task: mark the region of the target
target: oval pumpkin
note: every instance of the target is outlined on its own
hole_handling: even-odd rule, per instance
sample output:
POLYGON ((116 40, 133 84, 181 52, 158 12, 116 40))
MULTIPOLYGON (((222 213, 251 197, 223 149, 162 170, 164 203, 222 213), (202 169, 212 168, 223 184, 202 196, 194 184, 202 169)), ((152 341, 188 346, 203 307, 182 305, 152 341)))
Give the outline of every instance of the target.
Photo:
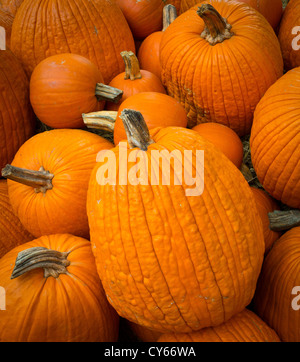
POLYGON ((0 342, 117 342, 119 318, 106 299, 96 268, 94 259, 89 241, 81 238, 66 234, 55 235, 45 236, 15 248, 6 254, 0 261, 0 285, 5 289, 6 297, 6 310, 1 310, 0 327, 0 342))
POLYGON ((125 49, 135 51, 135 46, 133 37, 127 22, 121 10, 113 1, 91 0, 71 0, 67 2, 63 0, 35 0, 24 0, 17 13, 13 24, 11 38, 11 49, 23 64, 27 74, 31 75, 36 65, 46 58, 55 54, 70 53, 81 55, 87 58, 96 65, 103 75, 105 84, 124 69, 123 61, 119 53, 125 49))
POLYGON ((265 190, 274 198, 293 208, 300 208, 300 166, 299 162, 300 156, 300 110, 299 106, 300 94, 300 66, 288 72, 269 88, 259 103, 255 111, 250 140, 251 156, 254 169, 260 182, 265 190))
POLYGON ((2 175, 8 178, 8 187, 10 200, 14 212, 19 218, 25 228, 35 237, 59 233, 68 233, 78 236, 89 238, 89 229, 86 211, 86 200, 89 177, 95 164, 98 152, 104 149, 109 149, 113 146, 110 142, 99 136, 83 130, 76 130, 67 129, 63 130, 53 130, 37 134, 23 144, 17 153, 12 163, 12 167, 8 166, 2 171, 2 175))
POLYGON ((190 9, 178 17, 165 31, 161 43, 161 53, 162 79, 168 93, 180 102, 185 107, 188 117, 190 129, 198 123, 212 122, 220 123, 230 127, 241 137, 250 133, 255 107, 265 92, 283 73, 283 62, 279 42, 272 28, 263 16, 246 4, 213 0, 209 0, 190 9))
POLYGON ((120 316, 148 328, 162 332, 172 331, 189 332, 222 323, 244 309, 252 300, 264 253, 264 244, 262 227, 250 188, 239 170, 214 146, 194 131, 177 127, 169 127, 147 131, 147 126, 140 112, 124 109, 122 116, 128 137, 128 143, 121 144, 104 154, 102 159, 92 172, 88 193, 87 208, 93 249, 99 274, 110 302, 120 316), (205 158, 204 164, 205 186, 201 194, 201 181, 189 189, 187 176, 181 184, 177 183, 183 164, 176 172, 177 177, 170 175, 170 184, 160 181, 167 176, 167 169, 159 166, 159 156, 155 150, 173 153, 178 161, 188 150, 192 158, 188 159, 185 170, 189 175, 197 173, 202 180, 203 174, 196 164, 196 150, 204 150, 205 158), (111 181, 106 175, 107 169, 110 176, 115 169, 117 177, 111 181), (140 180, 136 183, 134 172, 139 173, 140 180), (121 165, 117 164, 122 157, 121 165))

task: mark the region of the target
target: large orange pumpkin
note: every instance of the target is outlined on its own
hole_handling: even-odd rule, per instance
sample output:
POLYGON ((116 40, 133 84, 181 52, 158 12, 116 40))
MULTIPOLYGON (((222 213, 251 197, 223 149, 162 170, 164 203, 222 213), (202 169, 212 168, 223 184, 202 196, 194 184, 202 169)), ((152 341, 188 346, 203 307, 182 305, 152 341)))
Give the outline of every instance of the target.
POLYGON ((190 128, 199 123, 210 122, 221 123, 230 127, 241 137, 250 133, 254 111, 257 104, 265 92, 283 73, 283 62, 279 42, 273 30, 264 17, 248 5, 237 2, 229 2, 214 0, 208 0, 203 4, 199 4, 177 17, 164 33, 161 44, 162 79, 169 95, 180 101, 187 111, 190 128))
POLYGON ((259 103, 254 114, 253 126, 251 132, 250 142, 252 163, 258 178, 265 190, 274 198, 293 208, 300 208, 300 165, 299 161, 300 157, 300 109, 299 105, 300 99, 300 67, 291 70, 284 75, 273 85, 269 88, 259 103))
POLYGON ((11 39, 11 48, 24 65, 26 72, 30 75, 36 65, 49 56, 64 53, 72 53, 81 55, 89 59, 98 67, 104 78, 106 84, 124 69, 124 64, 119 52, 126 50, 136 51, 133 37, 127 22, 122 12, 114 1, 92 0, 44 0, 24 0, 17 13, 13 25, 11 39))
POLYGON ((13 160, 15 154, 23 143, 34 134, 35 128, 35 118, 30 104, 29 95, 29 81, 20 63, 10 50, 4 50, 0 52, 0 169, 13 160))
POLYGON ((16 215, 15 215, 11 206, 8 193, 7 182, 6 180, 0 180, 0 258, 13 248, 21 244, 25 243, 34 239, 34 237, 25 229, 16 215))
POLYGON ((281 236, 275 243, 265 259, 258 282, 253 302, 254 310, 269 326, 275 330, 283 342, 300 342, 300 331, 299 327, 300 321, 300 243, 300 227, 296 227, 291 229, 281 236))
POLYGON ((217 148, 194 131, 177 127, 166 127, 149 131, 140 112, 124 109, 121 116, 128 136, 128 142, 102 154, 98 164, 92 172, 88 193, 87 209, 91 234, 92 249, 95 255, 98 271, 109 300, 120 316, 148 328, 162 332, 172 331, 189 332, 222 323, 244 309, 252 299, 263 259, 264 245, 262 226, 250 188, 240 171, 217 148), (168 160, 169 154, 175 158, 166 167, 160 163, 168 160), (190 178, 191 174, 198 175, 198 181, 193 184, 190 178), (197 151, 204 150, 204 159, 196 157, 197 151), (167 175, 170 164, 172 172, 167 175), (205 170, 199 169, 199 165, 203 165, 205 170), (205 186, 202 190, 203 174, 205 186))
POLYGON ((6 166, 1 174, 8 179, 9 196, 14 213, 18 216, 24 227, 35 237, 58 233, 68 233, 78 236, 89 238, 89 229, 86 211, 86 200, 89 177, 95 164, 98 152, 104 149, 109 149, 113 146, 110 142, 95 134, 82 130, 65 129, 48 131, 36 135, 23 144, 17 153, 11 165, 6 166))
POLYGON ((13 249, 0 259, 0 284, 5 291, 5 310, 1 310, 0 327, 0 342, 117 342, 118 336, 119 318, 106 299, 96 268, 90 242, 81 238, 66 234, 44 236, 13 249))

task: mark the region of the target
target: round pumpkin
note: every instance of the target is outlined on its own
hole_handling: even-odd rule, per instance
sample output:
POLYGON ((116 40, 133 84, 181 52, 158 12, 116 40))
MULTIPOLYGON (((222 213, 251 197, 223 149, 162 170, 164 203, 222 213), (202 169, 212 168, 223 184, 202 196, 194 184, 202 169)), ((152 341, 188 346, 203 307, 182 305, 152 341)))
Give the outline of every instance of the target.
POLYGON ((109 84, 111 87, 122 90, 123 94, 119 102, 115 103, 110 102, 106 104, 105 110, 113 111, 117 111, 122 102, 129 97, 137 93, 144 92, 156 92, 166 94, 166 91, 160 79, 157 75, 147 70, 141 68, 138 60, 136 56, 133 52, 124 51, 121 54, 125 64, 125 71, 116 76, 109 84))
POLYGON ((121 116, 129 140, 102 154, 91 175, 88 192, 87 209, 91 234, 92 249, 95 256, 99 275, 110 302, 119 315, 130 321, 159 332, 189 332, 222 323, 244 309, 251 302, 263 260, 264 246, 262 226, 250 188, 240 171, 217 148, 194 131, 178 127, 157 128, 149 131, 140 112, 124 109, 121 116), (171 157, 169 166, 160 164, 171 157), (191 175, 199 175, 192 183, 191 175), (204 150, 204 161, 199 153, 204 150))
POLYGON ((293 208, 300 208, 300 165, 299 161, 300 157, 300 110, 299 106, 300 96, 300 66, 288 72, 269 88, 259 103, 255 111, 250 140, 251 155, 252 163, 258 178, 263 187, 272 197, 293 208))
POLYGON ((193 130, 197 132, 208 140, 210 141, 224 153, 239 169, 242 166, 244 150, 243 152, 243 144, 241 140, 235 132, 230 128, 221 124, 213 123, 204 123, 193 127, 193 130))
POLYGON ((60 54, 49 57, 40 62, 35 68, 30 79, 30 99, 33 109, 39 120, 48 126, 54 128, 84 128, 82 113, 97 111, 104 109, 106 101, 118 102, 122 96, 122 91, 105 85, 103 75, 94 64, 89 60, 81 55, 68 53, 64 54, 60 54))
POLYGON ((269 326, 275 330, 280 338, 284 342, 300 342, 300 332, 299 328, 300 318, 300 304, 299 299, 300 287, 300 227, 295 227, 284 233, 274 244, 267 256, 264 262, 253 301, 254 310, 269 326))
POLYGON ((213 122, 223 124, 231 128, 241 137, 250 134, 255 107, 268 88, 283 74, 283 62, 279 42, 273 30, 264 17, 248 5, 237 2, 227 2, 215 0, 209 0, 193 7, 175 19, 164 33, 161 44, 162 79, 169 95, 175 98, 185 107, 189 120, 188 124, 190 128, 200 123, 213 122))
POLYGON ((70 53, 81 55, 87 58, 95 64, 103 75, 105 84, 111 81, 113 77, 123 71, 124 67, 120 52, 126 49, 136 51, 133 37, 127 22, 122 12, 114 1, 92 0, 72 0, 68 1, 62 0, 24 0, 17 13, 13 24, 11 38, 11 48, 15 55, 21 60, 28 75, 32 74, 33 69, 44 59, 55 54, 70 53))
POLYGON ((95 165, 98 152, 104 149, 109 149, 113 146, 110 142, 95 134, 82 130, 63 129, 65 130, 52 130, 37 134, 24 143, 17 153, 11 165, 6 165, 1 174, 8 179, 8 188, 10 200, 13 210, 27 230, 36 237, 58 233, 68 233, 82 237, 89 238, 89 229, 86 211, 86 201, 89 178, 92 170, 95 165))
POLYGON ((29 93, 29 81, 25 73, 21 64, 10 50, 0 51, 0 132, 0 169, 13 160, 15 154, 23 143, 35 133, 35 118, 30 104, 29 93))
POLYGON ((280 23, 279 31, 278 36, 280 42, 285 68, 287 70, 300 66, 300 34, 300 5, 299 1, 295 0, 290 0, 287 5, 284 11, 282 19, 280 23))
POLYGON ((2 26, 5 30, 6 34, 6 47, 10 47, 10 39, 12 26, 14 19, 16 13, 21 4, 22 4, 23 0, 2 0, 0 4, 0 26, 2 26))
POLYGON ((106 299, 96 268, 89 240, 66 234, 61 234, 42 237, 15 248, 0 259, 0 284, 5 291, 6 309, 1 311, 0 326, 0 342, 117 342, 118 336, 119 318, 106 299))
POLYGON ((232 317, 230 320, 218 326, 214 327, 206 328, 202 330, 190 333, 182 334, 184 333, 174 333, 164 334, 159 337, 157 341, 158 343, 191 342, 195 343, 206 342, 231 342, 229 343, 238 342, 281 342, 275 331, 272 329, 252 311, 245 309, 245 310, 232 317))
POLYGON ((18 218, 14 213, 10 203, 7 185, 7 181, 2 179, 0 182, 0 258, 6 254, 10 250, 17 246, 25 243, 34 239, 34 238, 23 226, 18 218))

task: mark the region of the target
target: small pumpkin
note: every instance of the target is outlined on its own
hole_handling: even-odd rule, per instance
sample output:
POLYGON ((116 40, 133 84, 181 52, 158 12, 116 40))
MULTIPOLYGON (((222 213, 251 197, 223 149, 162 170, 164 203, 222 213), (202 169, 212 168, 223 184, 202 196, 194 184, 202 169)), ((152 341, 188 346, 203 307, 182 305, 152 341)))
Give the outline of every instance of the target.
POLYGON ((103 75, 91 61, 84 57, 76 54, 67 53, 52 56, 45 59, 36 66, 32 74, 30 81, 30 100, 34 111, 40 121, 52 128, 83 128, 82 113, 102 110, 105 106, 105 101, 118 102, 121 98, 123 93, 121 90, 105 85, 103 75))
POLYGON ((186 334, 174 333, 164 334, 159 337, 157 341, 159 343, 166 342, 170 343, 175 342, 192 342, 196 343, 205 342, 274 342, 281 342, 275 331, 266 324, 265 322, 249 309, 245 309, 245 310, 232 317, 230 320, 218 326, 214 327, 206 328, 202 330, 186 334))
POLYGON ((299 107, 300 95, 300 66, 286 73, 273 85, 269 88, 259 103, 255 111, 250 140, 251 156, 253 166, 259 180, 263 187, 272 197, 293 208, 300 208, 300 165, 299 161, 300 157, 300 111, 299 107))
POLYGON ((36 122, 32 108, 30 104, 29 93, 29 81, 21 64, 10 50, 2 50, 0 53, 0 114, 0 169, 13 160, 15 154, 23 143, 34 134, 36 122))
POLYGON ((262 226, 250 188, 240 171, 217 148, 194 131, 180 127, 155 128, 149 131, 140 112, 124 109, 121 116, 126 130, 128 142, 104 153, 92 172, 88 192, 87 209, 91 234, 92 249, 95 256, 98 272, 109 300, 120 316, 130 321, 159 332, 190 332, 222 323, 243 310, 251 302, 263 260, 264 246, 262 226), (175 159, 171 165, 175 168, 175 161, 183 157, 185 150, 192 156, 184 164, 180 162, 168 184, 165 180, 168 176, 168 169, 160 164, 160 156, 165 160, 171 151, 175 159), (202 193, 200 183, 189 189, 187 173, 197 175, 202 179, 205 174, 205 186, 202 193), (196 158, 196 150, 204 150, 204 162, 196 158), (182 183, 178 183, 179 175, 186 172, 182 183), (204 172, 196 168, 200 163, 204 166, 204 172))
POLYGON ((2 176, 8 178, 8 190, 11 204, 14 212, 26 229, 36 237, 58 233, 68 233, 82 237, 89 238, 89 229, 86 211, 86 201, 89 177, 96 162, 97 153, 102 150, 114 147, 109 141, 95 134, 82 130, 64 129, 62 130, 52 130, 37 134, 24 143, 17 153, 11 165, 7 165, 2 171, 2 176))
POLYGON ((286 232, 276 241, 266 257, 264 262, 253 301, 253 306, 254 310, 269 326, 275 330, 280 338, 284 342, 300 342, 300 332, 299 328, 300 318, 299 308, 300 262, 300 227, 295 227, 286 232))
POLYGON ((200 123, 213 122, 223 124, 231 128, 241 137, 249 134, 252 126, 253 114, 257 104, 266 91, 283 73, 283 62, 279 42, 272 28, 263 16, 245 4, 237 2, 229 2, 214 0, 209 0, 190 9, 175 19, 164 33, 161 44, 162 79, 169 95, 175 98, 185 107, 189 120, 188 124, 190 128, 200 123))
POLYGON ((14 213, 10 203, 7 185, 7 181, 2 179, 0 182, 0 258, 6 254, 10 250, 17 246, 25 243, 34 239, 34 238, 23 226, 18 218, 14 213))
POLYGON ((89 240, 66 234, 56 234, 39 238, 13 249, 0 259, 0 285, 5 289, 6 309, 1 311, 0 326, 0 342, 116 342, 118 338, 119 318, 106 299, 96 268, 89 240))
POLYGON ((123 93, 121 99, 117 103, 107 102, 105 109, 111 111, 117 111, 122 102, 129 97, 137 93, 144 92, 156 92, 166 94, 166 91, 161 81, 155 74, 150 71, 141 68, 138 60, 136 56, 133 52, 129 51, 124 51, 120 53, 124 60, 125 66, 125 72, 121 73, 112 80, 108 85, 114 88, 122 90, 123 93))
POLYGON ((241 167, 243 160, 244 151, 242 142, 238 135, 230 128, 224 125, 216 123, 203 123, 193 127, 193 130, 197 132, 211 142, 217 147, 239 168, 241 167))

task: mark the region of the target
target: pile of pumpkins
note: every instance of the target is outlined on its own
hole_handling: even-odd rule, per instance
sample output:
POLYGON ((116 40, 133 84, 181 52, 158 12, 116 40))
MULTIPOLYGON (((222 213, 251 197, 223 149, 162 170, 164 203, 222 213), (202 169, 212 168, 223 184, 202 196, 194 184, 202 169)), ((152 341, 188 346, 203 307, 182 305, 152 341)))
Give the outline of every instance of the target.
POLYGON ((0 342, 119 342, 130 336, 137 342, 204 342, 219 341, 276 342, 300 341, 300 38, 300 0, 290 0, 285 9, 281 0, 240 1, 218 0, 150 0, 31 0, 5 1, 0 4, 0 25, 6 29, 6 50, 0 50, 0 261, 0 342), (260 187, 254 187, 243 171, 248 153, 260 187), (244 140, 250 145, 246 153, 244 140))

